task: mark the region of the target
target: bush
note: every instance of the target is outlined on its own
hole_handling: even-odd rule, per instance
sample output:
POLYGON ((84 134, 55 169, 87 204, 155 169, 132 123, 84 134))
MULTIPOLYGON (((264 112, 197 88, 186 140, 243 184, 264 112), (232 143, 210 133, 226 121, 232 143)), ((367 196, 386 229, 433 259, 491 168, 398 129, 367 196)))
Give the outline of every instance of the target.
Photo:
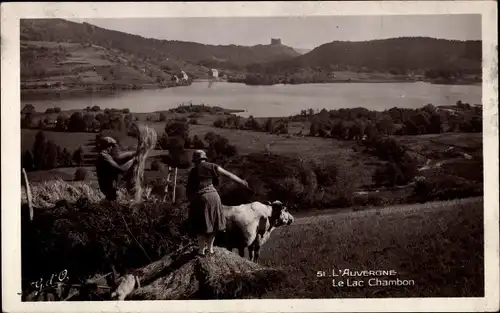
MULTIPOLYGON (((89 109, 94 112, 99 112, 101 110, 99 106, 93 106, 93 107, 89 109)), ((106 110, 108 110, 107 108, 106 110)))
POLYGON ((163 163, 160 162, 156 159, 151 162, 151 170, 154 171, 160 171, 160 172, 164 170, 164 166, 163 163))
POLYGON ((315 163, 313 167, 314 171, 316 175, 317 181, 319 185, 327 187, 335 184, 337 180, 338 171, 338 167, 334 164, 315 163))
POLYGON ((203 118, 203 114, 199 113, 192 113, 188 115, 188 117, 194 119, 198 119, 203 118))
POLYGON ((83 181, 87 178, 88 172, 85 168, 80 168, 75 171, 74 180, 77 181, 83 181))
POLYGON ((238 155, 238 152, 236 146, 230 144, 228 139, 220 135, 216 134, 212 132, 210 132, 205 135, 204 139, 208 142, 207 152, 207 156, 212 160, 217 162, 224 162, 228 159, 238 155))
POLYGON ((199 123, 197 119, 190 119, 189 122, 189 124, 196 125, 200 124, 199 123))
POLYGON ((237 202, 254 200, 261 201, 264 199, 274 200, 278 199, 291 204, 298 204, 308 201, 311 195, 316 191, 317 185, 315 174, 309 164, 296 159, 275 154, 259 153, 254 153, 249 155, 243 156, 237 160, 233 159, 227 164, 227 168, 244 177, 248 177, 249 186, 255 191, 254 196, 238 186, 235 190, 234 185, 229 184, 223 188, 221 196, 224 200, 237 204, 237 202))
POLYGON ((225 124, 225 121, 222 119, 221 118, 217 119, 217 120, 213 122, 213 126, 219 128, 224 128, 225 124))
POLYGON ((205 147, 205 145, 203 141, 196 135, 194 135, 191 141, 193 149, 204 149, 205 147))
POLYGON ((414 187, 412 197, 415 200, 421 202, 441 200, 448 200, 476 196, 483 196, 483 183, 473 182, 454 176, 445 174, 441 172, 439 172, 430 177, 418 179, 414 187))
POLYGON ((165 128, 165 132, 168 136, 175 137, 180 137, 185 140, 188 138, 189 132, 189 126, 186 122, 177 120, 169 120, 166 125, 165 128))

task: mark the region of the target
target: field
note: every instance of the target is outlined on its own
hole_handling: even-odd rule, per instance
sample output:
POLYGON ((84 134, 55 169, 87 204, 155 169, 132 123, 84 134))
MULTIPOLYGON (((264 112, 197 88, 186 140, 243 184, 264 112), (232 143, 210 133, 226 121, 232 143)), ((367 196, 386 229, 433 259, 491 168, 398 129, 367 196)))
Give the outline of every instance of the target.
MULTIPOLYGON (((307 161, 316 161, 326 165, 334 164, 348 174, 348 179, 354 186, 355 191, 362 191, 371 189, 373 173, 384 163, 379 158, 367 153, 354 141, 345 141, 329 138, 294 136, 296 135, 279 135, 253 131, 218 128, 212 126, 214 120, 221 116, 207 113, 197 117, 197 125, 189 125, 189 134, 191 138, 196 135, 202 139, 209 131, 226 137, 237 149, 238 153, 242 156, 254 153, 263 153, 268 152, 307 161)), ((449 166, 464 168, 467 180, 471 178, 467 171, 471 166, 477 168, 477 162, 466 161, 461 154, 450 154, 446 152, 451 147, 475 156, 482 150, 482 135, 478 133, 445 133, 436 135, 402 136, 394 136, 396 140, 408 146, 409 150, 421 159, 422 166, 426 161, 430 167, 447 162, 454 161, 449 166), (464 162, 472 163, 463 167, 464 162)), ((88 179, 95 179, 93 164, 93 147, 96 133, 72 133, 45 131, 47 139, 54 141, 58 145, 72 151, 82 146, 86 155, 85 165, 91 173, 88 179)), ((29 172, 30 180, 39 181, 60 177, 65 180, 71 180, 76 169, 68 168, 61 168, 49 171, 29 172)), ((166 122, 158 122, 159 112, 149 114, 133 114, 140 122, 147 123, 156 130, 159 136, 163 135, 166 122), (147 121, 148 115, 154 116, 152 120, 147 121)), ((22 138, 21 143, 23 152, 33 147, 34 139, 37 130, 29 129, 21 129, 22 138)), ((150 165, 155 156, 168 153, 167 151, 155 150, 150 155, 146 169, 146 177, 160 177, 166 174, 150 170, 150 165)), ((120 138, 125 149, 134 149, 137 142, 135 138, 128 136, 120 138)), ((167 112, 167 119, 175 117, 187 117, 191 114, 182 114, 167 112)), ((293 127, 297 130, 301 128, 300 123, 295 122, 293 127)), ((179 174, 182 179, 187 173, 182 170, 179 174)), ((307 130, 307 124, 302 126, 307 130)), ((242 175, 247 176, 245 170, 242 175)))
POLYGON ((332 213, 299 217, 292 225, 283 227, 277 230, 261 252, 261 259, 264 264, 282 269, 287 273, 287 281, 279 288, 267 294, 264 298, 350 298, 373 297, 482 297, 484 292, 483 281, 483 198, 472 198, 447 202, 382 208, 354 212, 332 213), (414 280, 414 286, 368 286, 368 280, 376 277, 338 277, 337 281, 365 280, 364 287, 332 287, 332 277, 317 278, 317 271, 324 271, 329 275, 333 269, 348 269, 352 271, 373 270, 394 270, 398 274, 394 276, 377 277, 382 280, 393 279, 414 280))

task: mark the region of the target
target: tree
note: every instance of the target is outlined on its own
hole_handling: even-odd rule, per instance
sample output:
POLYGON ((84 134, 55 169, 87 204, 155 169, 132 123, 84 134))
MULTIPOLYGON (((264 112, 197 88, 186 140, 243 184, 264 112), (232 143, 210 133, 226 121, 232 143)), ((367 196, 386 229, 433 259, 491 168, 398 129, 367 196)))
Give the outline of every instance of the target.
POLYGON ((84 181, 87 177, 88 171, 84 168, 79 168, 75 171, 74 180, 77 181, 84 181))
POLYGON ((392 187, 395 186, 400 179, 399 176, 401 175, 400 170, 398 166, 395 162, 388 162, 386 165, 376 170, 373 177, 374 182, 378 185, 384 186, 388 186, 392 187))
POLYGON ((67 127, 69 123, 69 119, 64 115, 59 115, 56 120, 56 124, 55 129, 57 131, 66 131, 67 127))
POLYGON ((40 170, 44 168, 45 159, 47 147, 46 146, 46 140, 45 135, 43 131, 39 131, 35 136, 35 141, 33 147, 33 164, 35 169, 40 170))
POLYGON ((438 113, 432 113, 430 119, 428 128, 429 133, 434 134, 441 133, 442 126, 441 117, 438 113))
POLYGON ((236 147, 230 144, 228 139, 220 135, 216 134, 212 132, 206 134, 204 139, 208 142, 207 154, 210 159, 222 161, 226 161, 227 159, 237 155, 237 151, 236 147))
POLYGON ((120 114, 114 114, 110 116, 109 121, 109 128, 113 130, 115 130, 119 132, 123 132, 125 129, 125 124, 123 116, 120 114))
POLYGON ((154 171, 160 171, 160 172, 164 170, 164 167, 162 163, 155 159, 155 160, 152 161, 151 166, 151 170, 154 171))
POLYGON ((408 135, 417 135, 418 133, 418 128, 414 121, 410 119, 404 122, 404 133, 408 135))
POLYGON ((255 118, 251 115, 247 120, 245 123, 245 128, 251 130, 260 131, 261 129, 261 127, 258 121, 254 119, 255 118))
POLYGON ((162 122, 166 121, 166 116, 162 111, 159 115, 159 121, 162 122))
POLYGON ((225 124, 225 121, 223 119, 219 118, 213 122, 213 126, 219 128, 224 128, 225 124))
POLYGON ((81 112, 74 112, 71 116, 69 120, 68 127, 67 126, 68 131, 73 132, 84 132, 85 130, 85 122, 83 116, 81 112))
MULTIPOLYGON (((65 148, 60 151, 58 151, 58 165, 61 167, 70 167, 72 164, 72 157, 68 150, 65 148)), ((57 150, 60 150, 60 146, 59 149, 57 150)))
POLYGON ((203 141, 196 135, 195 134, 192 140, 192 144, 193 148, 198 149, 204 149, 205 147, 205 145, 203 141))
POLYGON ((382 116, 380 120, 377 123, 377 129, 380 133, 384 134, 391 135, 393 131, 393 126, 394 124, 391 117, 387 115, 383 116, 382 116))
POLYGON ((89 113, 88 113, 83 116, 84 126, 85 124, 84 130, 87 131, 91 130, 92 128, 93 123, 95 119, 95 116, 93 114, 89 113))
POLYGON ((27 171, 31 171, 34 169, 34 165, 32 153, 29 151, 25 151, 23 155, 21 163, 22 163, 22 167, 27 171))
POLYGON ((84 152, 82 147, 80 147, 74 151, 72 156, 71 159, 75 164, 77 166, 81 166, 83 162, 84 158, 84 152))
POLYGON ((33 116, 33 114, 31 113, 26 113, 22 119, 21 120, 21 128, 26 128, 24 129, 31 128, 32 128, 34 123, 33 116))
MULTIPOLYGON (((274 129, 274 124, 272 119, 270 118, 268 118, 264 126, 264 131, 269 133, 273 133, 274 129)), ((305 115, 305 110, 303 110, 304 112, 305 115)))
POLYGON ((53 141, 49 140, 48 140, 46 144, 46 155, 44 167, 43 169, 53 169, 58 167, 58 148, 59 148, 53 141))
POLYGON ((39 121, 38 119, 37 129, 43 130, 46 129, 46 125, 45 120, 40 119, 39 121))
POLYGON ((170 137, 179 137, 186 141, 189 135, 189 126, 190 125, 185 122, 177 121, 173 120, 169 120, 166 125, 165 128, 165 133, 170 137))
POLYGON ((35 107, 31 104, 26 104, 23 108, 21 112, 21 113, 32 114, 36 112, 35 107))
POLYGON ((331 137, 339 139, 343 139, 342 138, 344 132, 343 125, 341 121, 335 121, 330 131, 330 133, 331 137))
POLYGON ((279 134, 288 134, 288 123, 284 121, 279 121, 276 125, 272 131, 272 133, 279 134))
POLYGON ((309 136, 315 137, 319 132, 320 128, 320 122, 319 124, 317 120, 312 120, 310 125, 309 136))

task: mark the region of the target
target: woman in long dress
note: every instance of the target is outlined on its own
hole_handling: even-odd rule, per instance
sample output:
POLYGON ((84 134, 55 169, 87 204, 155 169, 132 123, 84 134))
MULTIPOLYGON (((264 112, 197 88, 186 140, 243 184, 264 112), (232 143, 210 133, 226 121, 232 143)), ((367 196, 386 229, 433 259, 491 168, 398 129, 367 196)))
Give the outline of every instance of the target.
POLYGON ((190 171, 186 189, 187 195, 190 201, 190 207, 188 220, 190 229, 198 237, 199 255, 205 255, 207 248, 209 255, 213 253, 213 246, 216 234, 225 230, 226 224, 222 209, 222 203, 219 195, 214 186, 218 186, 220 174, 224 175, 248 188, 248 183, 244 180, 213 163, 207 161, 206 153, 202 150, 196 150, 193 155, 193 160, 194 166, 190 171))

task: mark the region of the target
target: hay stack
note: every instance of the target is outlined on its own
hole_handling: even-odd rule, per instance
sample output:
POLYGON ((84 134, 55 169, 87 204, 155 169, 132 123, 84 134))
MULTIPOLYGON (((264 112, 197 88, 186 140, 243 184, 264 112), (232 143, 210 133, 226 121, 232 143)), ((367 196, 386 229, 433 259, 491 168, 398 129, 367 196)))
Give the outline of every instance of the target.
POLYGON ((129 192, 133 193, 135 201, 139 202, 142 196, 143 186, 144 176, 143 178, 145 163, 149 151, 153 150, 156 145, 157 139, 157 135, 154 129, 151 128, 146 125, 140 125, 134 124, 134 126, 137 130, 138 143, 137 148, 137 153, 138 153, 136 162, 134 162, 131 174, 127 179, 128 186, 129 192))
POLYGON ((135 272, 141 282, 141 286, 131 293, 127 298, 131 300, 177 300, 200 299, 221 299, 256 298, 260 297, 274 286, 285 278, 285 274, 280 270, 264 267, 241 257, 223 248, 215 247, 215 255, 202 257, 197 255, 197 248, 191 245, 175 256, 170 255, 135 272))

